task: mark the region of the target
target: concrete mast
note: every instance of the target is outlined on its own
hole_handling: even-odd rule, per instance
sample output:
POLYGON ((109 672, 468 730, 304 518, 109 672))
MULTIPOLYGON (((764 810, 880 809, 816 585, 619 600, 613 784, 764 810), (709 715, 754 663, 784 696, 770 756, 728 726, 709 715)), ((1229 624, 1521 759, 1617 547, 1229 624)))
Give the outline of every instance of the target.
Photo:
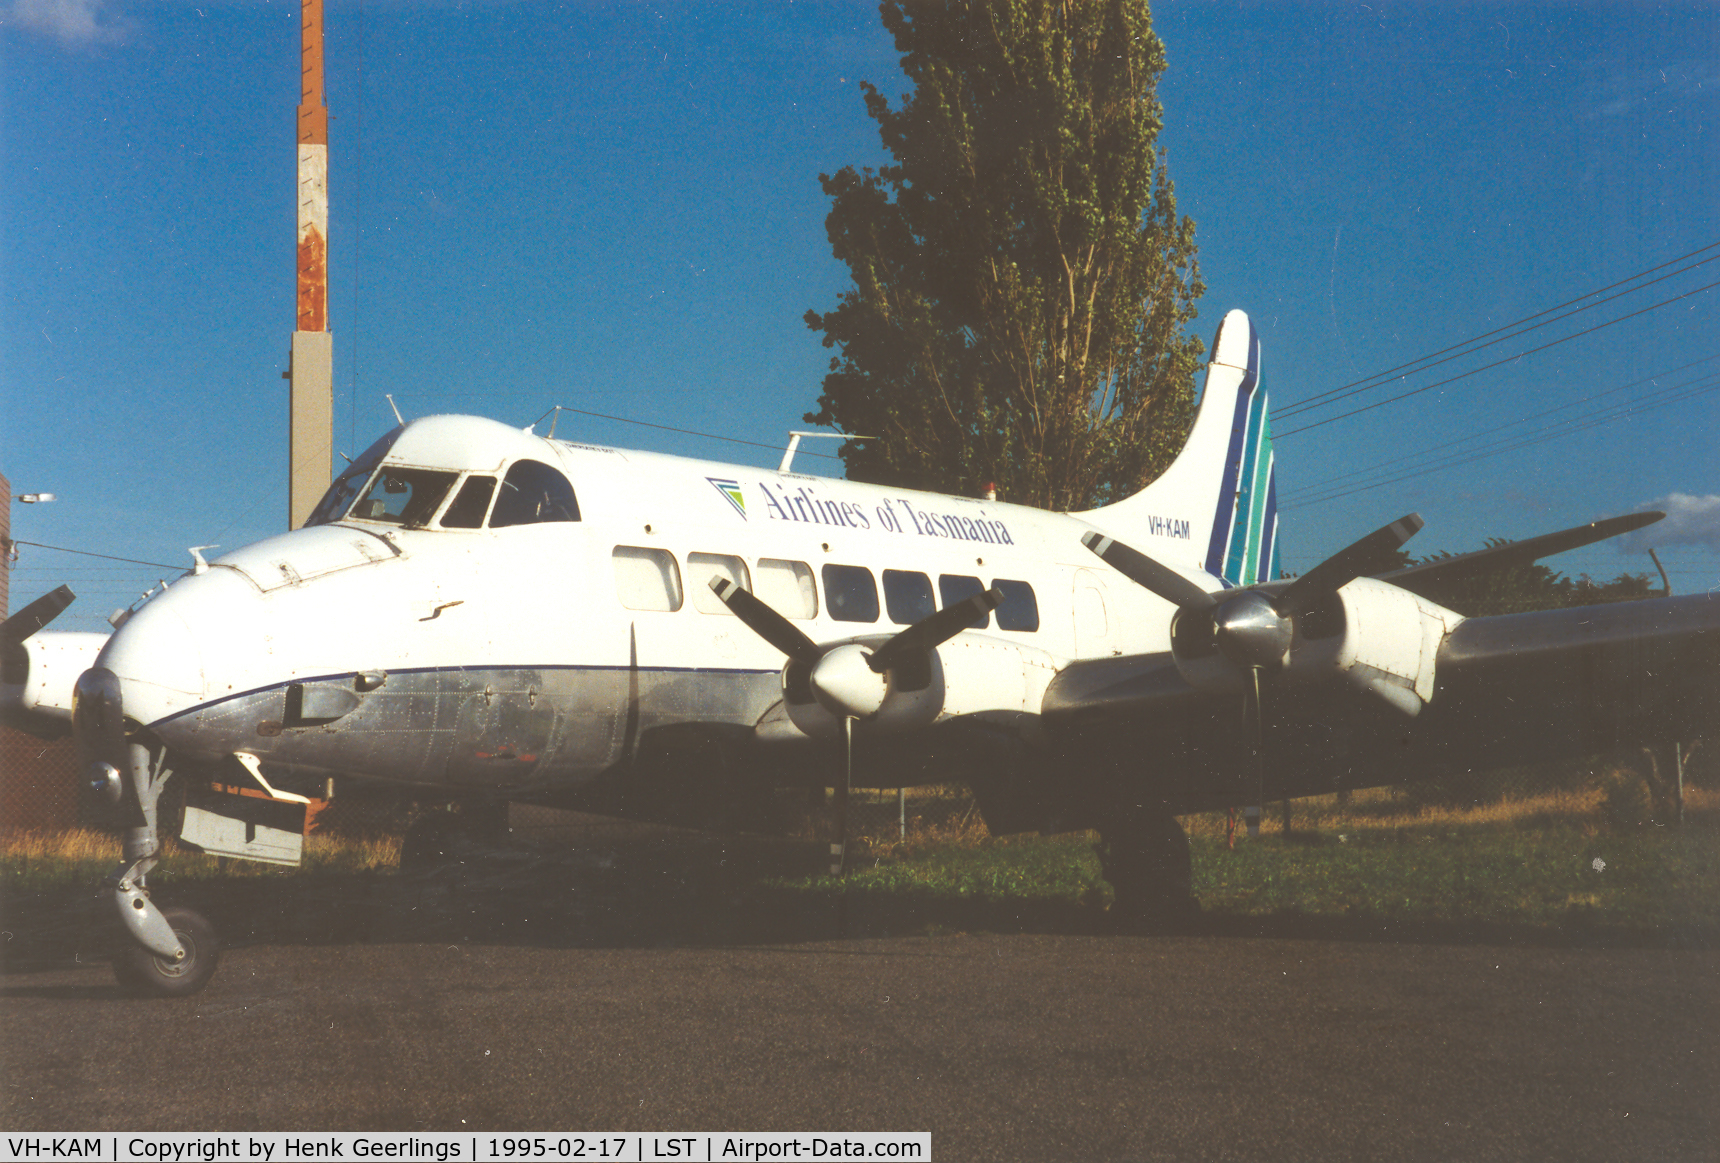
POLYGON ((330 483, 332 466, 332 337, 328 329, 328 161, 327 110, 324 104, 323 0, 303 0, 301 28, 301 99, 297 113, 297 317, 290 357, 289 529, 302 526, 330 483))

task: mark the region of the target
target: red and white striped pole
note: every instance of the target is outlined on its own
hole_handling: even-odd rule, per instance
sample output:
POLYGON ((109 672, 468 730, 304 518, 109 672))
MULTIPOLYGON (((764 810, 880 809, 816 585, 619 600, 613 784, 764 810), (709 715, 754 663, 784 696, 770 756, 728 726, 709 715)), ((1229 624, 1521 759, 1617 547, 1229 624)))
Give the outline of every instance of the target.
POLYGON ((290 363, 289 528, 301 527, 328 486, 332 467, 332 337, 328 329, 328 114, 324 102, 323 0, 303 0, 301 28, 301 99, 297 113, 297 262, 296 321, 290 363))

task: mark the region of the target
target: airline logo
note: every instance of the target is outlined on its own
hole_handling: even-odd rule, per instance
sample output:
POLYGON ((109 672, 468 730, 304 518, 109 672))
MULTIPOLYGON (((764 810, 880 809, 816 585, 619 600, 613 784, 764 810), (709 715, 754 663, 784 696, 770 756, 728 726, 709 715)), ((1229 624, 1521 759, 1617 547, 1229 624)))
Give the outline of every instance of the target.
POLYGON ((740 484, 737 480, 709 477, 707 479, 731 504, 744 520, 747 516, 744 495, 740 484))

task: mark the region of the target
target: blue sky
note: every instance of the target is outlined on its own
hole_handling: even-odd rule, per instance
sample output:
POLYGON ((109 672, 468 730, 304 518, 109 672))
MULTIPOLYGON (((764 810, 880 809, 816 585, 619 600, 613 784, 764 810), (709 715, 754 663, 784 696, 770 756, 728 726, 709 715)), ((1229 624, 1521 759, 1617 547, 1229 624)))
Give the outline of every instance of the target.
MULTIPOLYGON (((1720 10, 1711 5, 1157 3, 1154 18, 1167 49, 1164 143, 1182 210, 1196 218, 1206 293, 1197 327, 1206 339, 1228 308, 1248 309, 1260 329, 1277 426, 1286 567, 1297 570, 1411 509, 1429 520, 1413 551, 1468 550, 1490 536, 1523 537, 1683 495, 1655 538, 1681 592, 1720 585, 1720 473, 1711 454, 1720 396, 1719 278, 1720 226, 1715 115, 1720 95, 1720 10), (1292 416, 1296 404, 1700 250, 1661 282, 1449 364, 1292 416), (1591 334, 1313 429, 1308 425, 1618 318, 1591 334), (1516 449, 1399 480, 1422 467, 1536 439, 1516 449)), ((779 446, 815 401, 827 354, 801 315, 828 308, 846 281, 825 240, 819 172, 882 161, 856 82, 902 92, 896 55, 871 3, 432 3, 330 0, 327 16, 337 447, 354 455, 391 424, 385 392, 409 415, 469 410, 523 425, 556 404, 779 446)), ((285 511, 286 353, 292 329, 297 3, 158 0, 16 0, 0 6, 0 461, 16 492, 55 492, 55 504, 14 506, 14 538, 181 567, 189 545, 238 546, 281 529, 285 511)), ((167 571, 24 546, 13 575, 13 607, 65 580, 82 595, 58 626, 91 629, 167 571)), ((567 415, 559 435, 772 466, 776 452, 567 415)), ((1606 545, 1552 563, 1601 577, 1652 565, 1606 545)))

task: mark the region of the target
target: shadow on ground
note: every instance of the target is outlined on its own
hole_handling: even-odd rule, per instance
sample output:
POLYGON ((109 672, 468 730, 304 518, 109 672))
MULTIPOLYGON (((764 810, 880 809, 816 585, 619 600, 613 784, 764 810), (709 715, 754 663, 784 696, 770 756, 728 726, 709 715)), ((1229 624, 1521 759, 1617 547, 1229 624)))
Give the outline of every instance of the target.
MULTIPOLYGON (((463 850, 433 870, 220 877, 171 883, 157 889, 158 903, 193 907, 211 920, 228 948, 260 944, 348 945, 374 943, 451 942, 553 948, 731 946, 969 932, 1115 935, 1120 929, 1099 902, 946 895, 861 888, 790 888, 771 882, 804 878, 828 861, 826 845, 768 837, 732 836, 605 822, 573 835, 539 836, 527 847, 463 850)), ((1178 927, 1183 935, 1363 942, 1641 948, 1720 948, 1720 933, 1704 929, 1640 929, 1581 923, 1553 926, 1282 913, 1248 917, 1209 911, 1178 927)), ((0 971, 16 973, 107 960, 118 930, 90 888, 15 893, 0 903, 0 971)))

